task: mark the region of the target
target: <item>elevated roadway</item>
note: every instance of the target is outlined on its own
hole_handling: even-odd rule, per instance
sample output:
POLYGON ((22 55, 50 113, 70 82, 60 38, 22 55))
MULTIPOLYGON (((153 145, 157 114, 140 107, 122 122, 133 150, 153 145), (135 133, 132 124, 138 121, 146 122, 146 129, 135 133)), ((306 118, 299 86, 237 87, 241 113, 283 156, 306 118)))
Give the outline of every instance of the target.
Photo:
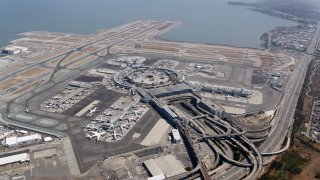
MULTIPOLYGON (((307 51, 300 60, 297 65, 296 70, 292 74, 287 84, 284 92, 285 94, 279 106, 279 110, 274 118, 275 118, 275 123, 268 137, 262 144, 259 148, 259 152, 264 152, 260 155, 270 156, 279 154, 283 152, 289 148, 290 144, 290 140, 291 133, 290 126, 292 126, 294 119, 293 117, 298 99, 306 74, 308 66, 313 58, 312 54, 319 40, 320 30, 319 25, 307 49, 307 51), (279 150, 282 144, 286 137, 288 138, 287 144, 284 148, 279 150)), ((242 168, 237 167, 233 167, 228 170, 222 173, 211 176, 212 179, 242 179, 246 176, 247 172, 242 168)), ((264 163, 272 160, 272 156, 264 158, 264 163)), ((247 176, 245 179, 249 179, 247 176)))

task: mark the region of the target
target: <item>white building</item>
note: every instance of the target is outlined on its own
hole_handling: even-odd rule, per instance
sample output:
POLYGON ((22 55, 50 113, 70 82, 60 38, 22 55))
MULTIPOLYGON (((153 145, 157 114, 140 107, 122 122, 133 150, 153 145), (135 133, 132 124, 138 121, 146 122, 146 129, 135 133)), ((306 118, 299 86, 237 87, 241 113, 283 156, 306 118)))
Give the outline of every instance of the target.
POLYGON ((173 142, 178 143, 182 142, 181 141, 181 137, 178 130, 176 129, 172 129, 172 132, 173 142))
POLYGON ((29 161, 29 154, 27 153, 20 153, 22 154, 17 154, 9 156, 7 156, 0 158, 0 166, 13 163, 18 162, 22 162, 29 161))
POLYGON ((9 137, 5 139, 5 145, 9 147, 12 147, 17 145, 17 136, 12 136, 14 137, 9 137))
POLYGON ((6 137, 5 144, 6 146, 11 147, 22 144, 27 143, 29 143, 41 140, 41 135, 39 134, 33 134, 31 135, 19 137, 15 136, 7 138, 6 137))
POLYGON ((22 52, 27 52, 28 50, 28 48, 27 47, 15 46, 9 46, 5 48, 2 50, 3 55, 4 54, 10 54, 8 55, 18 54, 22 52))
POLYGON ((44 142, 48 142, 53 140, 52 137, 45 137, 44 140, 44 142))

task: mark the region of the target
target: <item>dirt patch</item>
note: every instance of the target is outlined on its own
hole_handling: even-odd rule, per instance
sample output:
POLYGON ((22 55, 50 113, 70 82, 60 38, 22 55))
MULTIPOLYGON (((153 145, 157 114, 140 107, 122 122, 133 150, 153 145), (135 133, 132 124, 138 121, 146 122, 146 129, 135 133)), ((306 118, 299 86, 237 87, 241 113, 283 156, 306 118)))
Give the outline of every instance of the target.
POLYGON ((78 68, 97 59, 99 57, 92 55, 90 55, 77 61, 67 66, 69 68, 78 68))
POLYGON ((53 51, 49 53, 47 53, 37 56, 34 58, 33 58, 31 62, 40 62, 51 59, 52 58, 59 56, 69 51, 69 49, 67 48, 64 48, 60 49, 53 51))
POLYGON ((87 56, 87 53, 85 53, 80 51, 76 51, 74 52, 73 52, 70 54, 62 61, 61 66, 64 66, 71 63, 76 61, 85 56, 87 56))
POLYGON ((18 76, 33 77, 39 76, 41 74, 47 71, 48 70, 47 68, 35 67, 30 69, 29 69, 21 73, 20 72, 18 76))
POLYGON ((155 50, 166 51, 175 52, 179 52, 179 49, 174 48, 165 46, 160 46, 146 45, 143 44, 141 48, 155 50))
MULTIPOLYGON (((293 176, 292 180, 316 180, 315 176, 320 175, 320 153, 316 152, 312 150, 308 149, 308 147, 304 147, 302 151, 306 151, 304 152, 308 154, 310 160, 304 167, 301 173, 295 176, 293 176)), ((299 145, 297 142, 297 145, 302 146, 304 146, 299 143, 299 145)))
POLYGON ((259 56, 259 57, 261 61, 261 67, 265 69, 266 68, 271 67, 279 63, 279 60, 278 62, 277 58, 270 56, 259 56))
POLYGON ((23 87, 18 89, 19 90, 14 91, 13 95, 14 93, 14 95, 21 94, 25 92, 29 92, 29 91, 38 87, 43 84, 44 84, 45 81, 43 80, 39 81, 37 81, 29 84, 23 87))
POLYGON ((254 125, 264 123, 269 120, 269 116, 267 114, 263 113, 259 114, 257 114, 245 116, 239 118, 239 120, 247 126, 249 126, 249 127, 254 125))
POLYGON ((100 48, 98 47, 92 46, 88 46, 81 49, 84 51, 90 53, 92 53, 98 50, 100 48))
POLYGON ((18 84, 22 82, 23 82, 23 80, 15 78, 10 78, 0 83, 0 91, 3 91, 17 85, 18 84))
POLYGON ((228 53, 224 53, 220 52, 219 54, 224 56, 228 58, 243 59, 244 59, 244 56, 242 54, 228 53))
POLYGON ((5 76, 9 73, 7 72, 12 72, 16 71, 25 65, 19 64, 14 64, 10 65, 10 66, 5 68, 5 71, 3 68, 0 73, 0 78, 1 76, 5 76))
POLYGON ((104 49, 100 51, 96 54, 99 56, 106 56, 108 53, 108 49, 104 49))

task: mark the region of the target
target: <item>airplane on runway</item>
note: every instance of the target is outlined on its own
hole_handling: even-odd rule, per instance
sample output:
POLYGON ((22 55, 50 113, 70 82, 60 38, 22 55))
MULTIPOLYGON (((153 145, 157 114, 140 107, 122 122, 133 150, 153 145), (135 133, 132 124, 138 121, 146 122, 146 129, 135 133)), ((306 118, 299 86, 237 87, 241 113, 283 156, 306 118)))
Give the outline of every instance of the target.
POLYGON ((88 109, 91 111, 89 113, 93 114, 94 113, 97 111, 97 107, 96 107, 92 109, 88 109))
POLYGON ((29 113, 30 111, 30 109, 26 108, 25 108, 24 112, 29 113))
POLYGON ((88 116, 92 116, 97 110, 97 107, 96 107, 92 109, 89 109, 90 112, 86 115, 88 116))

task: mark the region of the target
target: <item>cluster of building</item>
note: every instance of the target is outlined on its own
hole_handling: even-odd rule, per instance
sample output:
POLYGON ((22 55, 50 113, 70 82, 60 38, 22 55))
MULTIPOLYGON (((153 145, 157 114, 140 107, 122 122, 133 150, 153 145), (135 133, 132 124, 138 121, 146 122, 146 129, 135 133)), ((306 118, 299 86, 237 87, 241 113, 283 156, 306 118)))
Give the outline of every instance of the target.
POLYGON ((164 60, 160 60, 155 63, 154 67, 159 68, 170 69, 174 69, 179 63, 178 61, 170 60, 162 59, 164 60))
POLYGON ((30 53, 31 51, 28 47, 20 46, 11 45, 0 49, 0 60, 2 61, 11 62, 20 61, 26 58, 36 54, 40 52, 30 53))
POLYGON ((316 30, 316 26, 313 24, 300 24, 300 25, 288 27, 278 27, 268 33, 271 33, 271 48, 274 49, 284 49, 301 51, 305 51, 312 38, 313 34, 316 30))
POLYGON ((281 92, 283 88, 284 84, 284 82, 283 75, 280 73, 275 72, 277 73, 272 73, 271 75, 270 82, 270 86, 274 89, 281 92))
POLYGON ((19 149, 25 147, 30 147, 35 145, 39 145, 40 143, 53 141, 53 138, 50 136, 44 136, 38 133, 34 133, 29 131, 18 129, 11 128, 4 126, 0 126, 0 134, 1 148, 2 154, 0 158, 0 166, 7 166, 5 165, 11 166, 11 164, 19 164, 17 165, 22 166, 26 165, 23 163, 26 163, 30 161, 30 151, 26 150, 19 149), (14 152, 10 151, 13 149, 17 149, 20 151, 14 152))
POLYGON ((1 145, 6 148, 12 148, 21 146, 26 145, 30 145, 39 143, 44 142, 48 142, 53 140, 53 138, 49 136, 43 137, 41 134, 37 133, 32 133, 28 131, 24 130, 14 130, 10 129, 4 130, 6 129, 1 129, 0 139, 1 141, 1 145))
POLYGON ((307 131, 308 132, 304 133, 308 137, 314 141, 318 143, 320 143, 320 100, 315 100, 313 104, 312 114, 310 118, 310 120, 307 126, 307 131))
POLYGON ((39 141, 41 141, 41 135, 36 133, 37 134, 33 134, 25 136, 20 136, 22 137, 15 136, 9 137, 5 139, 4 144, 7 147, 14 147, 20 145, 33 143, 39 141))
POLYGON ((209 64, 198 64, 190 63, 185 69, 185 74, 189 76, 192 75, 203 75, 211 77, 214 76, 218 75, 216 73, 215 67, 214 69, 213 65, 209 64))
POLYGON ((114 65, 118 65, 122 67, 130 67, 135 65, 139 65, 143 63, 146 59, 145 57, 135 56, 120 56, 122 57, 118 57, 113 59, 108 60, 108 64, 114 65))
POLYGON ((225 95, 227 99, 230 95, 232 97, 236 97, 249 98, 252 94, 251 92, 242 88, 223 88, 219 87, 203 86, 201 90, 205 92, 215 93, 216 94, 225 95))

